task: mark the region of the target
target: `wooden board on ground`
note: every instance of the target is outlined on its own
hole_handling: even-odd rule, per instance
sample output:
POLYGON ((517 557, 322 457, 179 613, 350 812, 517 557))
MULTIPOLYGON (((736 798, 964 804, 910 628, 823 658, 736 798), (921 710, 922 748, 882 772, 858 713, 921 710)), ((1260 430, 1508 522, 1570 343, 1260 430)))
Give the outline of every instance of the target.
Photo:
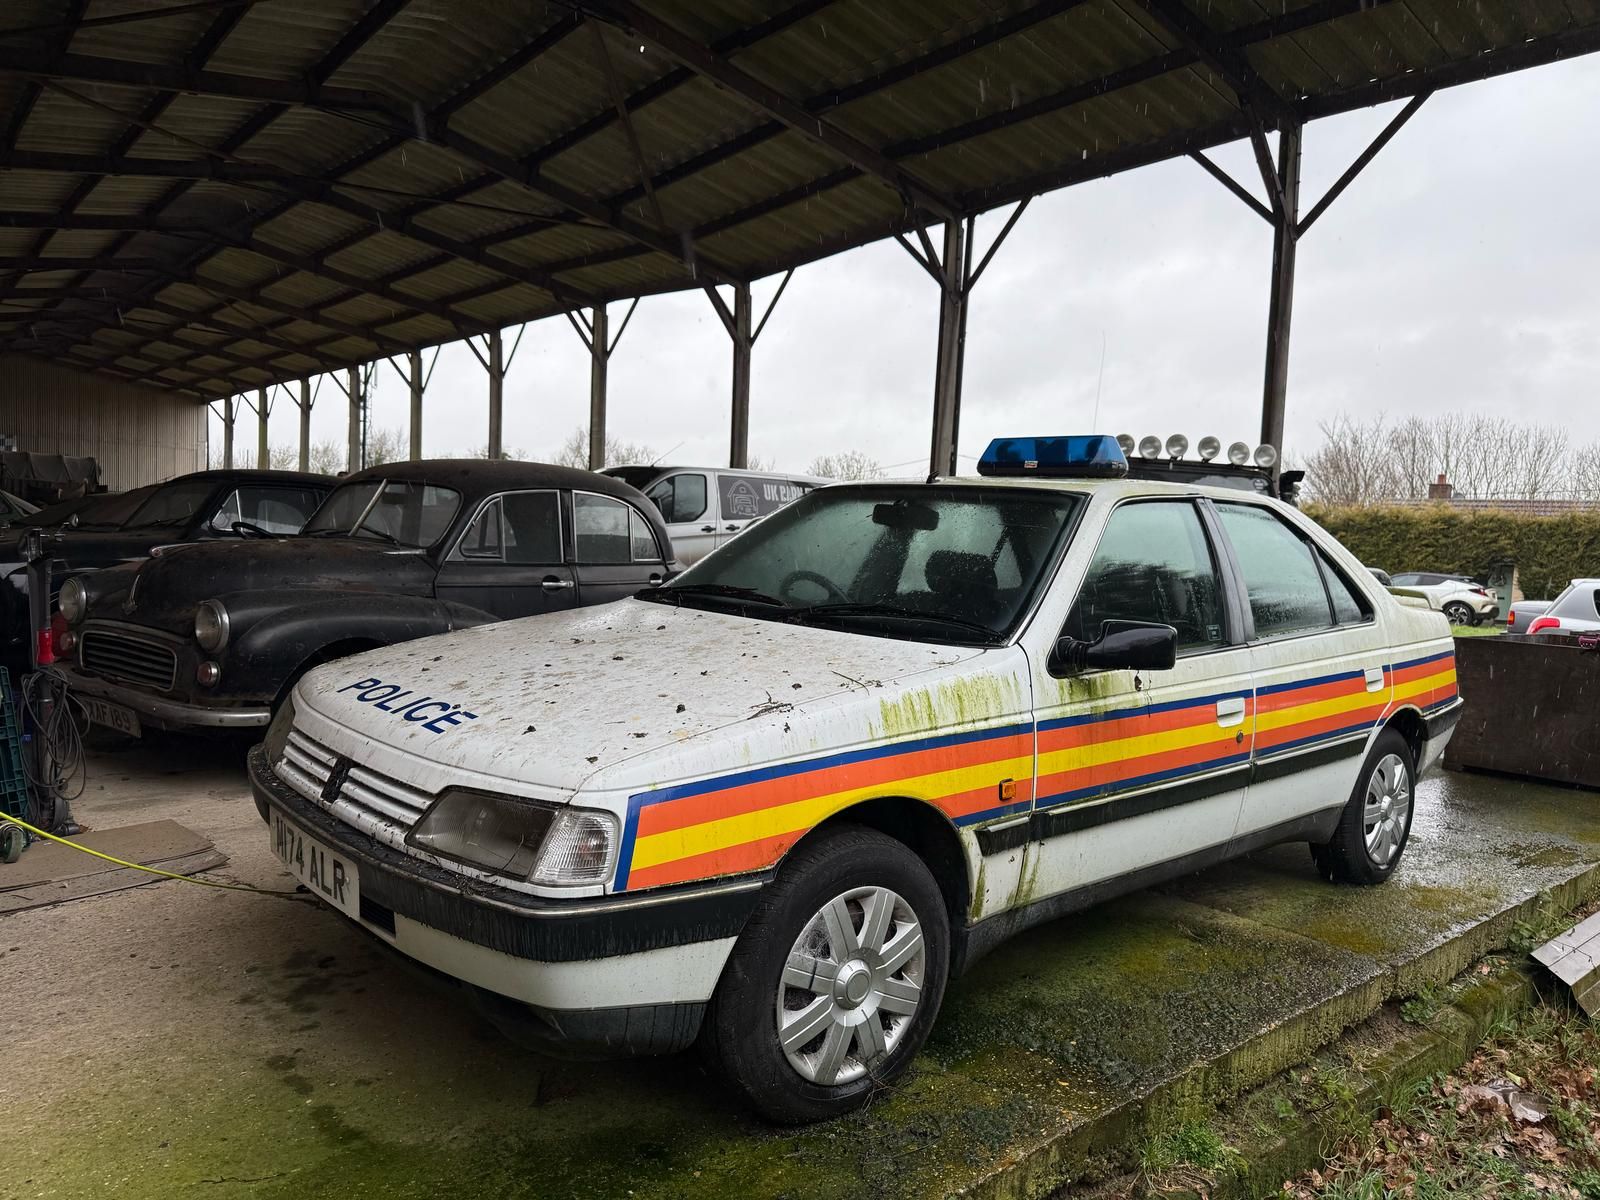
POLYGON ((1600 1011, 1600 913, 1596 913, 1533 951, 1533 957, 1571 988, 1575 1000, 1585 1013, 1593 1017, 1600 1011))
MULTIPOLYGON (((16 864, 0 864, 0 914, 96 895, 158 881, 160 877, 110 863, 61 844, 36 841, 16 864)), ((77 844, 131 862, 152 866, 184 876, 226 864, 227 856, 216 849, 211 840, 173 821, 165 820, 90 832, 71 840, 77 844)))

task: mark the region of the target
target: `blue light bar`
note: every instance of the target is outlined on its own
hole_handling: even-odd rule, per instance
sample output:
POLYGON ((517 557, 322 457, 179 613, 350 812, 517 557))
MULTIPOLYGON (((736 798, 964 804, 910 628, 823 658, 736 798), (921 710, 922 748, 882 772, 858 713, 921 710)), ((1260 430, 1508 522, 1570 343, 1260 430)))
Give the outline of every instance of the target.
POLYGON ((982 476, 1014 476, 1118 478, 1128 475, 1128 463, 1117 440, 1109 435, 1070 435, 1072 436, 995 438, 991 442, 979 460, 977 471, 982 476))

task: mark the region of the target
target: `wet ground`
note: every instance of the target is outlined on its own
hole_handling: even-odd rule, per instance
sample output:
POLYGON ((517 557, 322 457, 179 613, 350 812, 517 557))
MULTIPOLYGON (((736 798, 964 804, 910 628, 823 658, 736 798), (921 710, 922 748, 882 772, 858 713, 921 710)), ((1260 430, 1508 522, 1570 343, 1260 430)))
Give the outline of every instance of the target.
MULTIPOLYGON (((1172 1091, 1172 1102, 1256 1083, 1406 986, 1406 971, 1454 973, 1470 959, 1482 921, 1600 861, 1600 796, 1496 779, 1448 774, 1423 785, 1412 843, 1399 875, 1382 889, 1338 888, 1316 879, 1304 846, 1282 847, 1031 932, 999 950, 953 987, 929 1047, 906 1084, 857 1116, 802 1132, 772 1130, 735 1109, 692 1057, 617 1064, 559 1064, 514 1048, 472 1015, 457 997, 408 969, 336 914, 307 904, 166 883, 11 916, 0 922, 0 1197, 264 1197, 786 1197, 931 1196, 1004 1176, 1006 1165, 1138 1096, 1172 1091)), ((232 857, 224 876, 285 888, 243 780, 241 751, 167 744, 99 754, 79 816, 101 826, 172 817, 211 837, 232 857)))

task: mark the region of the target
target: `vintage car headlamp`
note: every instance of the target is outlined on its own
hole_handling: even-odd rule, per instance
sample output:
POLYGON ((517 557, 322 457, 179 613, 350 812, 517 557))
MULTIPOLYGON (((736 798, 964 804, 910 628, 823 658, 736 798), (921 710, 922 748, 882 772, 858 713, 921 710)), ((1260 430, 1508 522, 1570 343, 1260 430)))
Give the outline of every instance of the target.
POLYGON ((291 691, 282 701, 272 719, 264 740, 264 750, 268 767, 275 771, 279 762, 283 760, 295 717, 295 707, 291 691))
POLYGON ((81 578, 75 576, 66 580, 60 588, 58 602, 61 613, 69 624, 76 625, 84 619, 87 609, 87 590, 81 578))
POLYGON ((226 645, 230 629, 229 617, 225 607, 219 600, 206 600, 196 607, 194 619, 194 636, 199 645, 208 652, 215 653, 226 645))
POLYGON ((610 814, 593 810, 552 807, 525 799, 453 787, 444 791, 405 838, 407 843, 419 849, 502 876, 549 886, 570 886, 601 883, 610 875, 617 843, 617 823, 610 814))

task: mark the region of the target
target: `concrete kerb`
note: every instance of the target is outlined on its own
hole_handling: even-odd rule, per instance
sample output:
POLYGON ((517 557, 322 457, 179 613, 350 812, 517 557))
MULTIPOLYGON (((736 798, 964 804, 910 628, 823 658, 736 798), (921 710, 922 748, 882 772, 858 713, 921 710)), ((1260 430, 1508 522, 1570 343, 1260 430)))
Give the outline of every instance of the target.
MULTIPOLYGON (((1104 1170, 1107 1160, 1131 1161, 1141 1141, 1176 1124, 1215 1114, 1215 1106, 1262 1085, 1294 1065, 1304 1063, 1389 1003, 1454 980, 1485 954, 1505 948, 1516 930, 1580 906, 1600 893, 1600 864, 1595 864, 1519 902, 1483 918, 1408 959, 1377 966, 1372 975, 1310 1005, 1215 1058, 1195 1062, 1182 1072, 1120 1105, 1051 1134, 1002 1161, 955 1195, 983 1200, 1041 1200, 1104 1170)), ((1356 1102, 1394 1094, 1395 1087, 1459 1065, 1492 1025, 1510 1011, 1531 1002, 1533 990, 1530 976, 1513 973, 1511 985, 1492 980, 1474 983, 1476 1000, 1460 998, 1440 1011, 1429 1030, 1417 1032, 1412 1049, 1399 1053, 1357 1092, 1356 1102)), ((1259 1147, 1268 1177, 1298 1161, 1315 1166, 1326 1123, 1309 1118, 1303 1128, 1280 1138, 1281 1148, 1259 1147)), ((1251 1166, 1235 1191, 1206 1190, 1209 1197, 1256 1195, 1247 1189, 1260 1168, 1251 1166)), ((1280 1173, 1268 1189, 1274 1191, 1286 1176, 1280 1173)))

